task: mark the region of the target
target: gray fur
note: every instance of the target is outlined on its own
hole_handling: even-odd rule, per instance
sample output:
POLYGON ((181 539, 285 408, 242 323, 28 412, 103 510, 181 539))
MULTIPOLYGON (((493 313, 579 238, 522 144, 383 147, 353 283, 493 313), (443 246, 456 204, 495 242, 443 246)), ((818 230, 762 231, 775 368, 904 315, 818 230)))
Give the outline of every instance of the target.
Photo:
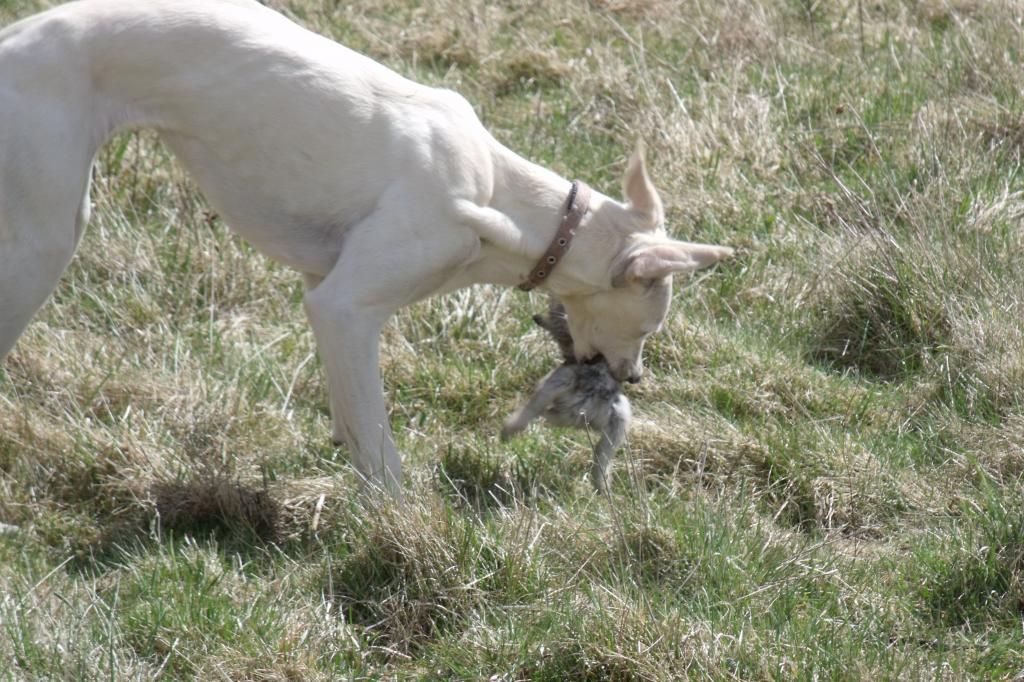
POLYGON ((565 312, 560 303, 552 300, 548 314, 534 316, 534 321, 550 333, 559 346, 564 363, 544 377, 538 384, 528 402, 506 419, 500 436, 504 441, 525 429, 529 422, 542 415, 551 425, 584 429, 601 435, 594 445, 591 480, 596 490, 603 492, 607 490, 607 477, 615 450, 623 443, 631 421, 631 405, 602 357, 586 364, 575 361, 573 343, 568 327, 565 312))

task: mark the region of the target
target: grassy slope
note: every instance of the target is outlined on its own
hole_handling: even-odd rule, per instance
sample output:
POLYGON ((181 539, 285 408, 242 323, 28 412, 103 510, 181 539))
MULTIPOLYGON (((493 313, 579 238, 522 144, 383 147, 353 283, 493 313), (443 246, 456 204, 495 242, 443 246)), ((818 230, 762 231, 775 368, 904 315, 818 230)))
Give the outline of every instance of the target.
MULTIPOLYGON (((587 440, 583 435, 537 428, 508 446, 495 439, 500 420, 556 357, 528 320, 543 298, 484 288, 430 301, 400 314, 385 334, 383 370, 415 500, 403 509, 358 510, 343 452, 330 447, 325 389, 301 309, 299 279, 230 236, 151 135, 125 136, 102 152, 93 224, 59 289, 0 370, 0 522, 21 528, 0 538, 0 674, 12 679, 171 678, 307 679, 367 676, 552 679, 793 678, 1000 678, 1024 670, 1020 643, 1024 600, 1024 411, 1024 301, 1021 61, 1024 33, 1016 3, 944 0, 862 2, 598 0, 589 3, 378 0, 362 3, 280 0, 273 5, 414 77, 462 91, 498 137, 529 157, 616 195, 625 151, 643 136, 675 235, 739 246, 738 257, 692 286, 680 281, 668 326, 649 346, 650 380, 631 393, 639 420, 617 465, 613 496, 596 499, 586 485, 587 440)), ((0 5, 4 22, 41 5, 21 0, 0 5)))

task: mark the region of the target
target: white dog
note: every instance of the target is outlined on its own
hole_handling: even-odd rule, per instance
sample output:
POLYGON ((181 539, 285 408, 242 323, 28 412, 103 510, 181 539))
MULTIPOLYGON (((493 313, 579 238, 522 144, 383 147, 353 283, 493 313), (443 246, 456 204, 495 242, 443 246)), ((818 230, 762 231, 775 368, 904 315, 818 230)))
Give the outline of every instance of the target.
POLYGON ((89 173, 98 148, 117 130, 151 127, 197 181, 209 202, 233 229, 270 257, 303 272, 308 288, 304 303, 327 374, 335 440, 347 442, 355 468, 369 483, 400 493, 401 463, 390 434, 378 364, 379 331, 392 313, 414 301, 476 283, 519 285, 542 256, 552 265, 536 267, 529 281, 541 284, 564 303, 579 359, 602 353, 617 380, 639 380, 644 339, 662 325, 671 299, 671 275, 709 266, 732 251, 725 247, 678 242, 664 235, 662 205, 637 154, 625 176, 625 204, 594 192, 587 202, 569 202, 570 182, 506 149, 483 128, 469 103, 453 92, 424 87, 249 0, 77 0, 15 23, 0 33, 0 359, 8 353, 71 259, 89 217, 89 173), (571 223, 557 250, 552 240, 561 221, 571 223))

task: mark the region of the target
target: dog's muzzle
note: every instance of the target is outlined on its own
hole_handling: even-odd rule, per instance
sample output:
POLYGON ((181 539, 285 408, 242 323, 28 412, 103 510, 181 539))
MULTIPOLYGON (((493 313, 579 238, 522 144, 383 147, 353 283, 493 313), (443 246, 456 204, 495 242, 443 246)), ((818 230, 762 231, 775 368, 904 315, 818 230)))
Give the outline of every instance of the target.
POLYGON ((633 384, 637 384, 642 380, 643 374, 643 368, 631 362, 627 361, 620 364, 616 367, 612 368, 612 374, 618 381, 633 384))

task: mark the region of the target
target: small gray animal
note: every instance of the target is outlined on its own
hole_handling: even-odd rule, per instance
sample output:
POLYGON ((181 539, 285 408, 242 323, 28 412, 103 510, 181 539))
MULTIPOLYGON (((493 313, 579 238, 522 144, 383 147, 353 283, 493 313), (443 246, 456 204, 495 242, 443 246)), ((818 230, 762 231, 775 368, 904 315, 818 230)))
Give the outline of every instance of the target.
POLYGON ((535 315, 533 319, 541 327, 550 333, 558 344, 564 359, 564 363, 544 377, 538 384, 528 402, 509 416, 504 422, 500 437, 503 441, 520 432, 535 418, 542 416, 552 425, 585 429, 589 432, 595 431, 601 435, 594 445, 591 480, 596 490, 604 493, 607 489, 607 478, 614 452, 623 443, 631 421, 631 407, 618 382, 612 375, 605 359, 600 356, 586 364, 577 362, 564 308, 559 302, 552 300, 547 315, 535 315))

